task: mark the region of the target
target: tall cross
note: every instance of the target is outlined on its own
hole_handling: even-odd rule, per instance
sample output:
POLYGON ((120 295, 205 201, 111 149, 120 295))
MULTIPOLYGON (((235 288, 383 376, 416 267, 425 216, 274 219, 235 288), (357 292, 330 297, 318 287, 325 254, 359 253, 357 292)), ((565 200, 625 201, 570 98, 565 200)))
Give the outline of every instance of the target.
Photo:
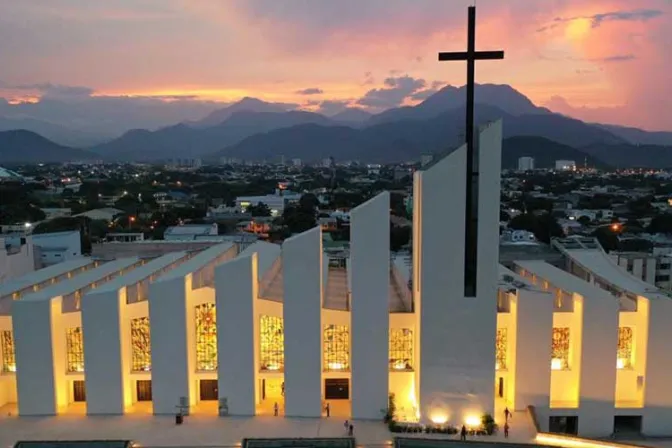
POLYGON ((466 297, 475 297, 477 280, 478 224, 478 178, 479 174, 478 155, 475 149, 475 127, 474 122, 475 60, 498 60, 504 58, 504 51, 475 51, 476 10, 475 6, 469 6, 468 11, 468 44, 466 52, 441 52, 438 57, 439 61, 467 61, 467 86, 465 142, 467 146, 465 232, 464 275, 464 292, 466 297))

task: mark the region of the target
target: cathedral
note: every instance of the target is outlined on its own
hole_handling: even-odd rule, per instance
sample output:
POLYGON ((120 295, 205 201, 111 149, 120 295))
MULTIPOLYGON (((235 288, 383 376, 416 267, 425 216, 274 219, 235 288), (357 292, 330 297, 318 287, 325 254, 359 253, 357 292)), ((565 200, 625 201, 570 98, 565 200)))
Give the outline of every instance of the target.
POLYGON ((608 437, 618 425, 637 425, 642 435, 671 435, 672 393, 666 378, 672 367, 672 352, 667 345, 672 314, 672 298, 641 284, 607 260, 600 249, 565 247, 566 270, 535 260, 515 261, 512 270, 499 265, 499 214, 502 126, 499 121, 482 128, 478 139, 477 220, 465 219, 466 147, 457 148, 414 174, 413 255, 391 255, 389 244, 389 193, 383 192, 351 211, 350 251, 335 258, 324 253, 320 227, 288 238, 281 246, 260 241, 244 248, 226 243, 197 252, 177 252, 152 259, 125 258, 105 263, 89 259, 61 263, 0 285, 0 406, 28 417, 82 412, 91 415, 206 413, 224 416, 278 414, 290 417, 320 417, 328 413, 350 419, 380 419, 393 393, 398 421, 459 425, 479 422, 482 414, 499 414, 505 407, 534 415, 541 431, 608 437), (478 244, 465 249, 465 226, 474 225, 478 244), (477 261, 471 276, 467 274, 470 260, 477 261))

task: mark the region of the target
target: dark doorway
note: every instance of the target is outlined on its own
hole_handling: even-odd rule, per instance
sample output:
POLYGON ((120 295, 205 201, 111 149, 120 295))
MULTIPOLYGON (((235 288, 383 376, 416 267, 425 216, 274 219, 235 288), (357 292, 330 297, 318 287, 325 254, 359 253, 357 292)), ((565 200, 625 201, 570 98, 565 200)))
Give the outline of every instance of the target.
POLYGON ((501 398, 505 397, 504 396, 504 379, 503 377, 499 377, 498 388, 498 396, 501 398))
POLYGON ((137 401, 152 401, 152 380, 138 380, 136 384, 137 401))
POLYGON ((642 423, 642 416, 614 416, 614 434, 621 435, 641 435, 642 423))
POLYGON ((73 388, 74 402, 86 402, 86 396, 85 381, 79 380, 75 380, 73 383, 73 388))
POLYGON ((213 401, 211 400, 218 401, 218 380, 200 380, 200 400, 203 401, 213 401))
POLYGON ((349 399, 349 379, 325 379, 325 399, 332 400, 344 399, 345 400, 349 399))
POLYGON ((549 418, 549 432, 552 433, 576 435, 578 434, 578 416, 553 416, 549 418))

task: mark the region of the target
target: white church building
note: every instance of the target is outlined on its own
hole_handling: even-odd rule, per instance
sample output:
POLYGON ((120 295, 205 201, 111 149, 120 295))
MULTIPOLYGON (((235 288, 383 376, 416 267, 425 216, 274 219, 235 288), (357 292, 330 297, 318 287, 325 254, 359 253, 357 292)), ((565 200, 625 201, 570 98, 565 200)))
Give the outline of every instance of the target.
POLYGON ((329 259, 323 250, 320 227, 287 239, 281 246, 259 241, 243 250, 229 242, 197 252, 175 252, 150 260, 127 258, 105 263, 66 262, 15 280, 0 286, 0 409, 15 409, 21 417, 78 413, 93 415, 202 413, 251 416, 278 413, 286 416, 321 417, 328 403, 331 415, 357 419, 380 419, 393 392, 399 420, 463 425, 478 422, 484 413, 499 415, 505 407, 535 415, 540 430, 608 437, 620 425, 638 425, 641 434, 672 435, 672 390, 666 382, 672 367, 669 324, 672 320, 672 299, 603 262, 604 254, 567 254, 567 271, 539 261, 519 261, 512 272, 498 264, 501 122, 482 129, 479 142, 477 290, 474 297, 464 297, 464 219, 465 147, 459 148, 414 175, 413 259, 391 258, 389 246, 389 193, 382 193, 351 211, 351 250, 345 259, 329 259))

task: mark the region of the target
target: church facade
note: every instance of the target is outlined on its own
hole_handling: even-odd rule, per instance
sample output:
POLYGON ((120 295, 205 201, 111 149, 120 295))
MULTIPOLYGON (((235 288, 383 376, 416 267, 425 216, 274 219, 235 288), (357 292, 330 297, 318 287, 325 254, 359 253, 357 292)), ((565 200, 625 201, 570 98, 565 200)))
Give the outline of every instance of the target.
POLYGON ((290 417, 319 417, 328 413, 354 419, 380 419, 393 393, 399 420, 476 425, 485 412, 498 416, 506 408, 535 414, 541 431, 569 432, 585 436, 607 436, 626 418, 646 435, 669 435, 672 416, 672 393, 665 382, 672 365, 672 353, 667 346, 672 300, 626 284, 617 292, 606 285, 596 263, 571 257, 567 271, 538 261, 519 261, 512 271, 498 264, 501 122, 482 129, 479 140, 477 291, 475 296, 464 296, 464 172, 466 148, 458 148, 414 176, 413 256, 391 258, 389 244, 389 193, 382 193, 352 211, 350 252, 339 257, 325 255, 319 227, 289 238, 281 246, 259 241, 242 251, 233 244, 221 244, 196 253, 176 252, 148 261, 135 258, 59 267, 5 284, 0 289, 0 406, 16 407, 20 416, 57 415, 77 410, 92 415, 203 413, 246 416, 278 413, 290 417))

